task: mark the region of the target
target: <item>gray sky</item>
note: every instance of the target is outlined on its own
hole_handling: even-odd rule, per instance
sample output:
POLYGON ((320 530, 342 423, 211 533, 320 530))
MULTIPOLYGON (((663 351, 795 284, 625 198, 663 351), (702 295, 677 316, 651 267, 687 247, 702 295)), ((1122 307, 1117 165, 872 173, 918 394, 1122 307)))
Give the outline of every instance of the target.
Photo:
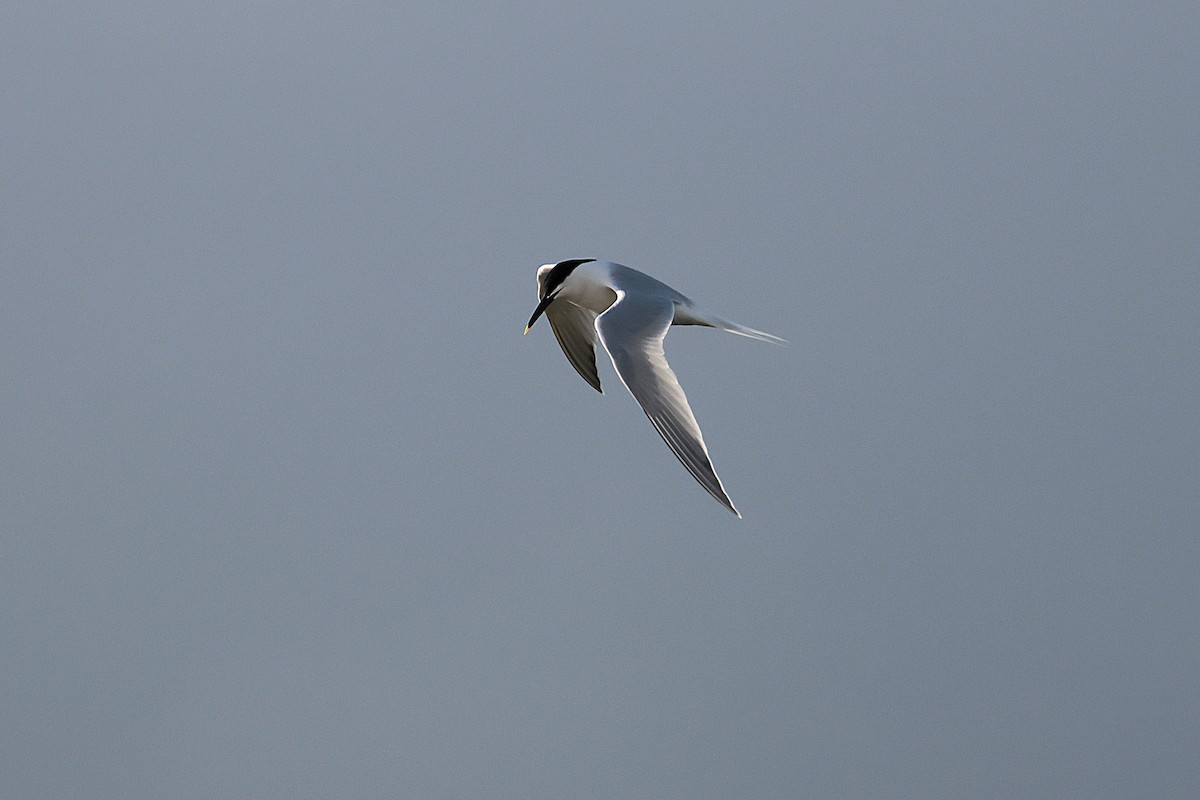
POLYGON ((570 4, 8 3, 0 12, 0 413, 1 795, 13 798, 527 798, 1196 797, 1200 787, 1200 269, 1200 11, 1195 3, 1039 3, 570 4), (703 330, 676 331, 666 344, 742 522, 719 508, 675 461, 603 362, 604 397, 578 379, 544 325, 522 338, 540 264, 573 257, 604 257, 649 271, 718 313, 790 339, 786 349, 703 330))

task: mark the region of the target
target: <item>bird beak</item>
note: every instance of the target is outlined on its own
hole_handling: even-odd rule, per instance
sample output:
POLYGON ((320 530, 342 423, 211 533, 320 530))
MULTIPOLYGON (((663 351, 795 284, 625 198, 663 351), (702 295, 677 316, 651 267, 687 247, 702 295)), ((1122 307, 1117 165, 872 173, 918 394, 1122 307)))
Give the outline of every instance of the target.
POLYGON ((555 295, 549 295, 540 301, 525 328, 524 333, 527 333, 528 331, 549 305, 554 299, 555 295))

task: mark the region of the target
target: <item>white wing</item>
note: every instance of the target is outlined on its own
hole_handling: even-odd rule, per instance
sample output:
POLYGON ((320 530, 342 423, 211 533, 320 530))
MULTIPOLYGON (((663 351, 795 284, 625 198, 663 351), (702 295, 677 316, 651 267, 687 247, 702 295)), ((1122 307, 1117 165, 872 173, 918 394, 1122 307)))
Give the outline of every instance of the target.
POLYGON ((597 313, 563 300, 550 303, 546 309, 545 314, 560 346, 570 362, 581 376, 597 391, 602 392, 595 361, 595 343, 596 333, 594 325, 597 313))
POLYGON ((730 500, 712 466, 701 432, 678 380, 665 359, 663 341, 674 317, 674 302, 665 296, 629 295, 618 289, 616 302, 596 318, 595 327, 618 375, 639 404, 665 442, 697 481, 715 498, 736 515, 741 516, 730 500))

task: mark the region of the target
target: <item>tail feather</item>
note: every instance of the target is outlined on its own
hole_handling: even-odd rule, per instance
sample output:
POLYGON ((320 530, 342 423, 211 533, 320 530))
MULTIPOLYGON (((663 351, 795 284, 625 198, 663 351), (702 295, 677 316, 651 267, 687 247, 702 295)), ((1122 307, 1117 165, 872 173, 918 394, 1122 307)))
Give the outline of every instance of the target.
POLYGON ((776 336, 729 320, 698 307, 685 299, 676 303, 672 325, 696 325, 720 329, 734 334, 761 341, 782 345, 789 344, 786 340, 776 336))
POLYGON ((718 317, 711 320, 715 327, 734 334, 757 340, 780 345, 788 345, 787 341, 783 338, 718 317))

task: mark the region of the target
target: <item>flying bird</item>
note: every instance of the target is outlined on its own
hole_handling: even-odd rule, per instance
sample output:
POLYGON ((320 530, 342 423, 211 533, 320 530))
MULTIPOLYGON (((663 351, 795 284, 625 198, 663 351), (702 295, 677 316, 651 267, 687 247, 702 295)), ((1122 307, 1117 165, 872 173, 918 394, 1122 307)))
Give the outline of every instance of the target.
POLYGON ((594 357, 597 337, 611 358, 615 371, 670 449, 704 489, 736 516, 741 517, 725 490, 712 465, 702 434, 684 393, 663 352, 663 341, 671 325, 700 325, 767 342, 785 344, 781 338, 727 320, 700 308, 680 292, 644 273, 619 264, 591 259, 573 259, 541 266, 537 271, 538 304, 525 328, 526 334, 543 312, 569 362, 593 388, 602 391, 594 357))

